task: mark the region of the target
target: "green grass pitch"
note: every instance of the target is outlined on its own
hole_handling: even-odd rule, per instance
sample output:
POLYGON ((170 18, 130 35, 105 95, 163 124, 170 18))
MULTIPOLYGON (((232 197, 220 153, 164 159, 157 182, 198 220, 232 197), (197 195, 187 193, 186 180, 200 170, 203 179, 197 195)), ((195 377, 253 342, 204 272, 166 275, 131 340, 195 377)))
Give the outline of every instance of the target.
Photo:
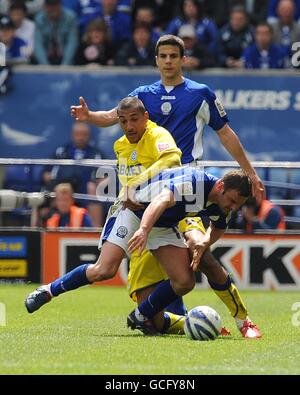
POLYGON ((122 374, 126 375, 153 374, 166 374, 171 375, 190 374, 194 375, 211 374, 300 374, 300 326, 292 326, 292 305, 296 302, 300 302, 300 292, 250 291, 241 293, 249 309, 251 318, 258 324, 263 333, 263 338, 258 340, 246 340, 242 338, 226 308, 210 290, 195 290, 185 297, 185 303, 189 309, 198 305, 208 305, 216 309, 222 317, 222 323, 232 330, 231 338, 219 338, 214 341, 204 342, 190 340, 183 336, 145 337, 137 331, 131 331, 126 326, 126 315, 134 308, 134 303, 130 301, 124 288, 112 287, 88 287, 60 296, 33 314, 28 314, 24 306, 24 297, 34 289, 34 285, 0 285, 0 303, 6 307, 6 326, 0 326, 0 374, 122 374))

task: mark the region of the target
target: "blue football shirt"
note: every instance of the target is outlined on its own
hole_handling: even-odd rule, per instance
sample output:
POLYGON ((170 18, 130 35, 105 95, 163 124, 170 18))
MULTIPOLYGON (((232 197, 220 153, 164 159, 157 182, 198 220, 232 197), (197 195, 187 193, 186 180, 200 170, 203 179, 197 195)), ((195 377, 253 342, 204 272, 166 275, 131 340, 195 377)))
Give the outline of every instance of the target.
MULTIPOLYGON (((230 218, 230 214, 224 214, 218 205, 208 201, 208 195, 218 179, 214 176, 205 172, 202 168, 188 167, 182 167, 163 171, 159 174, 140 187, 140 190, 136 192, 136 199, 147 206, 162 189, 167 187, 173 192, 176 202, 175 206, 168 209, 163 213, 154 226, 157 227, 172 227, 177 226, 178 222, 186 217, 201 216, 209 217, 213 224, 220 229, 226 229, 230 218)), ((133 212, 141 219, 144 210, 133 212)))
POLYGON ((177 145, 182 150, 182 164, 189 163, 195 160, 200 160, 203 155, 203 131, 206 124, 215 130, 221 129, 228 121, 225 110, 212 90, 206 85, 198 83, 189 79, 185 78, 184 82, 174 87, 165 87, 160 80, 150 85, 139 87, 129 94, 129 96, 136 96, 144 103, 145 107, 149 113, 150 119, 168 130, 173 136, 177 145))

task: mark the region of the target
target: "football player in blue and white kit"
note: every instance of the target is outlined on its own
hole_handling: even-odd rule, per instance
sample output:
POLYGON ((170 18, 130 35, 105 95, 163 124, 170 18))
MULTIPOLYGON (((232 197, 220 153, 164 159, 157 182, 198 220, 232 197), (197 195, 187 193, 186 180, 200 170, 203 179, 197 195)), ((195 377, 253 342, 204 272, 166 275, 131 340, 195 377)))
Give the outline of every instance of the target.
MULTIPOLYGON (((170 35, 164 35, 158 41, 156 47, 156 61, 162 79, 150 85, 138 88, 129 95, 137 95, 143 102, 149 114, 150 119, 170 131, 182 153, 182 161, 184 165, 193 164, 197 160, 201 160, 203 152, 202 137, 204 126, 207 124, 215 130, 222 144, 250 178, 252 183, 253 193, 259 203, 265 194, 263 184, 248 159, 238 137, 228 124, 228 120, 224 109, 212 90, 207 86, 185 78, 182 73, 182 68, 185 60, 184 51, 184 43, 180 38, 170 35)), ((235 320, 237 325, 243 336, 247 337, 247 332, 252 324, 249 320, 247 310, 236 287, 232 283, 228 274, 207 249, 201 261, 200 270, 206 275, 213 290, 227 306, 235 320)), ((108 111, 90 111, 84 99, 80 97, 80 106, 71 106, 71 114, 77 120, 86 121, 101 127, 110 126, 118 122, 117 112, 115 108, 108 111)), ((149 289, 130 289, 131 297, 135 294, 139 302, 139 296, 143 299, 151 290, 153 284, 149 284, 149 289)), ((131 282, 135 268, 140 265, 139 260, 135 259, 130 264, 131 282)), ((147 264, 148 258, 142 257, 143 265, 147 264)), ((203 237, 201 231, 198 231, 199 237, 203 237)), ((260 333, 256 336, 260 338, 260 333)))

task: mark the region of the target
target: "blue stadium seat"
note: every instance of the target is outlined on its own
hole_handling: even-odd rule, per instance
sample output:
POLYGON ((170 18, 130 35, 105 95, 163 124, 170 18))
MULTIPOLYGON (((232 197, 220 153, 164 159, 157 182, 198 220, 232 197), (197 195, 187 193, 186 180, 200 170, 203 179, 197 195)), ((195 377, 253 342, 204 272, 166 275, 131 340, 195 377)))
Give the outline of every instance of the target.
POLYGON ((288 169, 274 168, 270 168, 269 171, 269 181, 278 182, 288 182, 288 174, 289 170, 288 169))
POLYGON ((42 166, 24 165, 8 165, 5 170, 4 189, 11 189, 19 191, 32 192, 40 191, 42 183, 41 182, 41 175, 43 167, 42 166))
MULTIPOLYGON (((32 192, 37 192, 41 190, 41 177, 43 166, 23 165, 7 165, 5 171, 5 175, 3 187, 6 189, 12 189, 17 191, 32 192)), ((19 208, 6 213, 5 213, 3 217, 4 224, 7 226, 30 226, 30 220, 31 210, 23 208, 19 208)))
MULTIPOLYGON (((288 172, 290 171, 287 169, 275 168, 272 168, 268 169, 268 181, 276 183, 288 183, 289 181, 288 172)), ((267 197, 270 199, 282 199, 286 198, 287 190, 286 188, 282 187, 268 187, 267 190, 267 197)))
POLYGON ((298 205, 299 206, 294 206, 293 211, 293 216, 300 218, 300 206, 298 205))
POLYGON ((300 187, 300 169, 291 169, 289 170, 290 172, 290 181, 291 183, 298 184, 300 187))

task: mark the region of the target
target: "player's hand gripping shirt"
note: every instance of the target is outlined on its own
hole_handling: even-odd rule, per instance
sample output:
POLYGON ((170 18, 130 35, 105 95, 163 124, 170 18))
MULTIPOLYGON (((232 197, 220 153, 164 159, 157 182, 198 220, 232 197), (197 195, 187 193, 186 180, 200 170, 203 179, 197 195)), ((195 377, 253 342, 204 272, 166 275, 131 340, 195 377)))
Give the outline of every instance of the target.
POLYGON ((215 130, 221 129, 228 121, 225 111, 220 102, 216 97, 213 91, 207 86, 185 78, 184 82, 174 87, 166 87, 159 81, 147 86, 141 86, 129 94, 129 96, 137 96, 143 103, 149 113, 149 117, 159 125, 165 127, 172 135, 183 154, 181 160, 183 164, 191 162, 202 158, 203 152, 203 145, 202 140, 203 134, 203 130, 206 124, 215 130))

